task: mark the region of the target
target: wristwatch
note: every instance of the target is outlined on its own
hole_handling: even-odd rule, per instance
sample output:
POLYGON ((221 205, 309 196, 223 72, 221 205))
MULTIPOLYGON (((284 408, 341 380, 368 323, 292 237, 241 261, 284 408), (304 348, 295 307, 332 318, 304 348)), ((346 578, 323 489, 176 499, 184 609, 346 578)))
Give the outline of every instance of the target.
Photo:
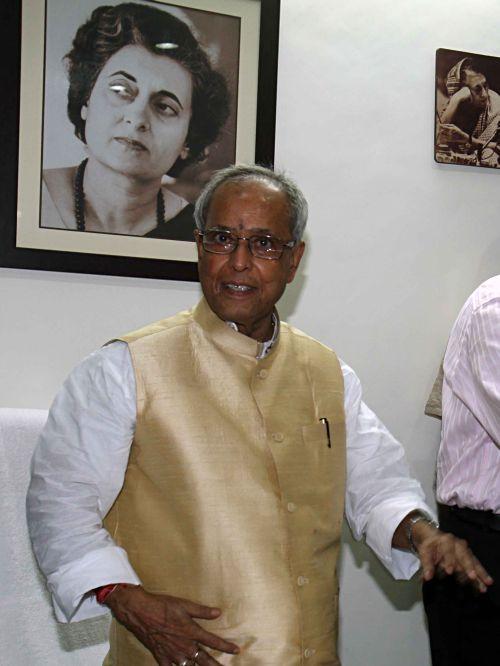
POLYGON ((422 521, 435 528, 439 530, 439 524, 430 516, 422 511, 418 511, 408 519, 405 527, 406 533, 407 538, 410 546, 410 550, 416 555, 418 555, 418 551, 416 546, 413 540, 413 528, 415 524, 422 521))

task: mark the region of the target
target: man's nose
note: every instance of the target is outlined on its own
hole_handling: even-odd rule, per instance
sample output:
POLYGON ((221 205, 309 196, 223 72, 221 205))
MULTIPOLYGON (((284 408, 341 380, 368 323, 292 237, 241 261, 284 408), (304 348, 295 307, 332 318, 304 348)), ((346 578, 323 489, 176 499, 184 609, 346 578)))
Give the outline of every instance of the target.
POLYGON ((235 250, 231 253, 230 258, 231 264, 235 270, 243 271, 249 268, 251 264, 253 259, 253 255, 251 253, 248 240, 244 239, 239 239, 238 244, 235 250))

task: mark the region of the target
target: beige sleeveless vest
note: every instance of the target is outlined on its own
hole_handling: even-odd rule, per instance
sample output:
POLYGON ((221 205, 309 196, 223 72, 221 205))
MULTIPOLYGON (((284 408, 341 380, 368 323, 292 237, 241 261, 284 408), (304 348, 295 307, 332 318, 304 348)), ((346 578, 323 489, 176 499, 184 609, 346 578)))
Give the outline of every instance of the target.
MULTIPOLYGON (((334 352, 285 324, 281 324, 279 339, 267 357, 256 361, 259 343, 229 328, 202 300, 197 307, 120 338, 128 343, 135 368, 137 392, 137 425, 123 488, 105 521, 106 527, 124 549, 147 590, 186 598, 223 609, 220 619, 199 622, 209 630, 239 645, 241 652, 238 656, 214 654, 219 663, 246 666, 338 665, 336 648, 338 592, 336 569, 344 502, 345 474, 345 435, 342 374, 334 352)), ((106 665, 143 666, 156 664, 150 653, 122 626, 113 622, 106 665)))

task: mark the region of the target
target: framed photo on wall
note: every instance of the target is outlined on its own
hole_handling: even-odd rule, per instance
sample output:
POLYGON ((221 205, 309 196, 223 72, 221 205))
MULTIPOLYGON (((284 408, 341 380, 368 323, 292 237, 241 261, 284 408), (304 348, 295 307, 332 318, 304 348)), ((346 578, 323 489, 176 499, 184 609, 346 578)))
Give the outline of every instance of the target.
POLYGON ((500 58, 472 53, 441 48, 436 51, 435 122, 435 159, 437 163, 457 164, 481 167, 500 168, 500 58))
POLYGON ((4 112, 5 158, 1 173, 2 183, 0 266, 185 280, 197 280, 193 203, 213 171, 236 162, 273 163, 279 18, 279 0, 136 0, 132 3, 119 0, 13 0, 3 22, 4 48, 10 67, 2 60, 12 98, 19 102, 4 112))

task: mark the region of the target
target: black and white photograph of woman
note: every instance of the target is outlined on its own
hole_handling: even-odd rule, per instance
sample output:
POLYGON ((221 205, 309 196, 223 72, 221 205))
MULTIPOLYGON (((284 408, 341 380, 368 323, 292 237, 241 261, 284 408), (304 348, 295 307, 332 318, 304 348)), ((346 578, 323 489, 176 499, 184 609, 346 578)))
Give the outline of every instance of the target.
POLYGON ((458 164, 483 167, 499 168, 500 144, 500 58, 445 49, 438 49, 436 53, 436 107, 435 158, 437 162, 458 164))
MULTIPOLYGON (((69 48, 61 55, 67 79, 66 113, 72 127, 56 127, 46 100, 44 118, 42 197, 40 226, 54 229, 192 241, 194 225, 192 202, 212 170, 235 162, 234 81, 237 75, 239 21, 227 16, 228 26, 220 40, 224 45, 205 44, 192 16, 206 22, 210 17, 209 12, 179 9, 161 2, 113 4, 98 6, 91 0, 84 0, 82 4, 88 8, 84 21, 75 26, 66 25, 69 48), (220 67, 220 50, 226 50, 224 66, 220 67)), ((59 0, 48 0, 48 21, 58 7, 64 17, 64 4, 59 0)), ((55 83, 61 88, 61 73, 55 83)))

